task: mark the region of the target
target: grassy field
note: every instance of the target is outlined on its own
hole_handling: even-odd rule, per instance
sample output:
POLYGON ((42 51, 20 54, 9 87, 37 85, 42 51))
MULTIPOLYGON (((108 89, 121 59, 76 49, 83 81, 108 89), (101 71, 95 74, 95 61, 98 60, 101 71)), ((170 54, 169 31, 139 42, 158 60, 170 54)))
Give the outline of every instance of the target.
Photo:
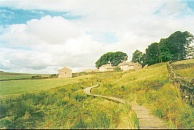
POLYGON ((84 79, 87 79, 91 77, 91 75, 85 75, 87 76, 82 76, 74 78, 62 79, 55 78, 53 79, 47 79, 29 80, 18 80, 4 81, 0 82, 0 98, 6 97, 12 95, 16 95, 25 93, 30 92, 34 92, 42 90, 45 90, 61 86, 68 84, 70 84, 78 82, 84 79))
MULTIPOLYGON (((41 91, 34 93, 23 94, 13 98, 7 98, 4 100, 0 100, 0 118, 0 126, 2 128, 73 128, 71 129, 78 128, 119 128, 123 126, 121 118, 125 115, 131 121, 127 123, 127 128, 138 128, 137 118, 136 116, 129 106, 116 103, 99 98, 88 97, 84 94, 82 89, 87 86, 92 84, 86 80, 75 83, 48 90, 41 91)), ((126 124, 123 125, 126 126, 126 124)))
POLYGON ((192 79, 194 78, 194 67, 190 68, 182 69, 178 70, 175 70, 175 73, 183 77, 186 77, 192 79))
POLYGON ((18 73, 4 72, 0 71, 0 80, 4 80, 19 79, 29 79, 33 76, 37 76, 38 75, 44 77, 48 77, 51 75, 49 74, 30 74, 22 73, 18 73))
POLYGON ((192 79, 194 79, 194 63, 194 59, 192 59, 188 60, 178 61, 172 64, 177 65, 187 65, 188 64, 193 65, 192 67, 182 68, 176 69, 174 70, 176 74, 181 75, 179 76, 186 77, 192 79))
MULTIPOLYGON (((122 124, 122 120, 125 116, 128 120, 127 128, 138 128, 137 118, 134 112, 132 111, 130 106, 114 103, 104 99, 87 96, 82 92, 84 88, 92 85, 99 84, 99 87, 92 89, 92 93, 104 95, 108 95, 122 98, 131 102, 134 102, 147 107, 152 110, 153 114, 165 120, 169 128, 194 128, 194 109, 183 101, 179 89, 169 80, 166 63, 161 63, 159 64, 153 65, 143 69, 120 72, 108 72, 82 76, 70 79, 52 79, 8 81, 0 82, 0 92, 2 96, 0 102, 0 124, 0 128, 122 128, 127 124, 122 124)), ((187 72, 191 71, 190 73, 186 73, 187 78, 193 72, 192 68, 187 68, 183 71, 187 72)), ((184 60, 178 63, 190 64, 193 61, 184 60)))
POLYGON ((187 60, 177 61, 173 64, 177 65, 180 64, 193 64, 194 63, 194 59, 191 59, 187 60))

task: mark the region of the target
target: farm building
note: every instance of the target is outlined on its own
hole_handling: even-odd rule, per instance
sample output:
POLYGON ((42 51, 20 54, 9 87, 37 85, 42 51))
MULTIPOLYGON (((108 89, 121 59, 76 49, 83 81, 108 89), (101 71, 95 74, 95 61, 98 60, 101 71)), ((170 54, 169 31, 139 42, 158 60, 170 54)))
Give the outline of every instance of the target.
POLYGON ((123 62, 118 65, 121 69, 121 70, 125 71, 128 70, 137 69, 141 69, 142 67, 142 65, 138 63, 131 62, 127 62, 125 61, 123 62))
POLYGON ((72 70, 66 67, 63 68, 59 70, 58 69, 59 74, 58 78, 72 78, 72 70))
POLYGON ((114 69, 114 67, 113 66, 109 64, 104 64, 106 65, 102 65, 99 69, 100 72, 111 71, 115 70, 114 69))

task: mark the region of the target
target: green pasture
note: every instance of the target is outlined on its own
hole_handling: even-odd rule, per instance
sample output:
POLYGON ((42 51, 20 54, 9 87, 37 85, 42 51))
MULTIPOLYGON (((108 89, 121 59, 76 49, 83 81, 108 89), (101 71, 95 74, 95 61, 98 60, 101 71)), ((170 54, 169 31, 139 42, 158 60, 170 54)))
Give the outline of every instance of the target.
POLYGON ((185 65, 190 64, 193 66, 185 68, 174 69, 175 73, 182 77, 186 77, 192 79, 194 79, 194 59, 191 59, 187 60, 179 61, 172 63, 175 65, 185 65))
POLYGON ((177 65, 180 64, 190 64, 194 63, 194 59, 189 59, 187 60, 183 60, 174 62, 173 64, 177 65))
POLYGON ((25 93, 38 91, 42 90, 46 90, 57 87, 78 82, 83 79, 86 79, 92 76, 88 75, 85 75, 87 76, 82 76, 74 78, 61 79, 57 78, 47 79, 42 79, 30 80, 32 79, 26 80, 19 80, 1 81, 0 84, 0 97, 6 97, 12 95, 16 95, 25 93))
POLYGON ((17 73, 5 72, 1 72, 0 70, 0 80, 4 80, 19 79, 29 79, 33 76, 37 76, 38 75, 44 77, 48 77, 51 75, 47 74, 33 74, 21 73, 17 73))
POLYGON ((194 65, 193 67, 184 69, 175 70, 175 73, 183 77, 188 77, 186 78, 194 79, 194 65))

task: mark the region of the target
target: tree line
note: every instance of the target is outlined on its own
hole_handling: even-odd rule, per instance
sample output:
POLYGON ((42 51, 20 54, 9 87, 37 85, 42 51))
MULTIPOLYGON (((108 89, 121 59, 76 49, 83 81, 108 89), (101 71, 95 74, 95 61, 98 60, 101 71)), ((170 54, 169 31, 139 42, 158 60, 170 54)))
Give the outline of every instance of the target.
POLYGON ((116 66, 123 61, 127 60, 128 57, 126 53, 119 51, 115 52, 107 52, 107 53, 102 55, 97 61, 96 64, 95 62, 97 68, 98 68, 105 64, 111 64, 112 66, 116 66))
POLYGON ((143 65, 143 66, 147 65, 151 65, 162 62, 173 61, 177 61, 186 59, 190 58, 194 58, 194 46, 191 46, 192 40, 193 42, 194 37, 192 34, 187 31, 183 32, 179 31, 176 31, 167 38, 162 38, 159 43, 155 42, 150 44, 146 49, 144 53, 138 50, 135 51, 132 56, 132 60, 133 62, 137 62, 143 65))
MULTIPOLYGON (((143 66, 147 65, 151 65, 162 62, 173 61, 177 61, 186 59, 190 58, 194 58, 194 46, 191 45, 192 41, 193 41, 194 37, 191 33, 187 31, 183 32, 179 31, 176 31, 168 37, 166 38, 161 38, 159 42, 160 43, 155 42, 150 44, 146 49, 145 52, 140 52, 142 51, 136 50, 132 55, 132 62, 137 62, 141 64, 143 66)), ((112 66, 116 66, 120 63, 127 60, 128 58, 127 54, 121 51, 116 51, 118 52, 108 52, 102 55, 95 63, 97 68, 98 68, 105 64, 111 64, 112 66)))

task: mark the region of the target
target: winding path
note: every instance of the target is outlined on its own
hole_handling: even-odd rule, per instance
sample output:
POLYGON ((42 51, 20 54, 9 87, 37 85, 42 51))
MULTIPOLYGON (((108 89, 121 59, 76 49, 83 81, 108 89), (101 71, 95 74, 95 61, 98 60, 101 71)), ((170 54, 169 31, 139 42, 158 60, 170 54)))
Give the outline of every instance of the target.
MULTIPOLYGON (((155 115, 152 115, 150 110, 142 106, 137 105, 133 104, 131 104, 132 108, 135 112, 139 121, 139 128, 142 129, 159 129, 163 128, 161 129, 167 128, 163 120, 159 119, 160 118, 153 116, 155 115)), ((91 93, 91 89, 96 87, 99 85, 94 85, 96 86, 92 86, 84 89, 85 94, 92 96, 99 97, 101 97, 115 102, 122 103, 126 103, 128 102, 124 100, 119 98, 107 96, 93 94, 91 93)))

